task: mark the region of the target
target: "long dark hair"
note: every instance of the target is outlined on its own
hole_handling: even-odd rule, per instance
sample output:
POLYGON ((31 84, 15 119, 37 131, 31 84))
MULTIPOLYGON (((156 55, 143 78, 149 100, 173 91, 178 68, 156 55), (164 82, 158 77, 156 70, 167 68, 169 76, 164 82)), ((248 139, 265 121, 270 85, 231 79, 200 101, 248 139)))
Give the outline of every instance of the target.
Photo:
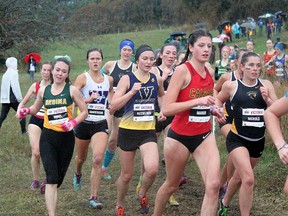
MULTIPOLYGON (((159 53, 162 54, 163 54, 165 47, 170 46, 174 46, 176 49, 177 51, 177 47, 172 43, 168 43, 164 45, 161 47, 161 48, 159 53)), ((160 55, 159 55, 156 60, 155 62, 155 66, 160 66, 162 63, 162 58, 160 58, 160 55)))
POLYGON ((253 52, 247 52, 243 54, 241 60, 241 64, 244 65, 247 61, 248 63, 248 59, 251 57, 257 57, 261 59, 259 55, 257 53, 253 52))
POLYGON ((211 38, 212 41, 212 35, 206 30, 198 29, 200 30, 196 30, 192 32, 189 36, 188 41, 188 47, 184 58, 180 64, 182 64, 187 61, 188 58, 191 53, 189 48, 189 44, 193 46, 194 46, 194 43, 201 37, 205 37, 207 36, 211 38))
MULTIPOLYGON (((54 68, 57 62, 64 62, 67 66, 68 64, 68 74, 70 74, 71 63, 65 58, 61 57, 59 58, 58 58, 54 61, 52 66, 52 70, 54 70, 54 68)), ((65 80, 65 82, 71 84, 69 77, 69 75, 65 80)), ((52 83, 54 82, 53 75, 52 78, 51 83, 52 83)))

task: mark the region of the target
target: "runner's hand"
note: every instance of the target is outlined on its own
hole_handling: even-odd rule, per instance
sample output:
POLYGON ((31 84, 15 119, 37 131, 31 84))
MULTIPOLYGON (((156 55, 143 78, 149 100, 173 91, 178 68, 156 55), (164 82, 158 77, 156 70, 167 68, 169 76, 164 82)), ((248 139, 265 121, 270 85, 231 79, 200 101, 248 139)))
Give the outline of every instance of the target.
POLYGON ((19 117, 22 119, 26 118, 27 113, 28 114, 30 114, 31 111, 29 107, 27 108, 21 108, 19 113, 19 117))
POLYGON ((215 97, 208 95, 210 96, 206 96, 204 97, 198 98, 198 101, 199 105, 208 106, 210 106, 215 104, 215 99, 216 101, 215 97))
POLYGON ((76 127, 78 123, 77 122, 75 119, 73 119, 67 122, 62 123, 61 127, 64 131, 68 132, 72 130, 76 127))
POLYGON ((161 111, 157 117, 157 119, 160 123, 160 121, 165 121, 167 119, 166 116, 165 117, 161 111))

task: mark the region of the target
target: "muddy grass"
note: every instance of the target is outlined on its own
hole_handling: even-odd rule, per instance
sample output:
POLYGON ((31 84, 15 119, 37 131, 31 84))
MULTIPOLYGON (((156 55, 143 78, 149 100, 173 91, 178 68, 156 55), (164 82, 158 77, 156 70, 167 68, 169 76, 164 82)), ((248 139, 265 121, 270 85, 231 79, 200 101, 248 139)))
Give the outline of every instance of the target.
MULTIPOLYGON (((5 146, 0 149, 0 167, 1 177, 0 186, 1 190, 0 197, 0 215, 47 215, 44 196, 39 194, 38 191, 32 191, 28 188, 31 182, 30 157, 30 146, 29 148, 27 137, 18 134, 11 138, 16 146, 5 146)), ((112 180, 108 181, 102 181, 99 193, 99 197, 104 204, 104 208, 101 210, 92 209, 88 207, 89 190, 89 179, 91 167, 91 163, 90 156, 83 168, 83 187, 81 191, 74 191, 72 184, 72 179, 74 168, 74 161, 72 161, 66 177, 63 184, 58 192, 58 203, 57 216, 72 215, 113 215, 117 195, 116 190, 115 182, 119 174, 119 164, 118 155, 116 155, 110 168, 112 172, 112 180)), ((256 182, 253 207, 251 214, 255 216, 272 215, 270 216, 279 215, 283 216, 288 215, 288 200, 283 194, 282 189, 287 171, 287 166, 285 167, 280 163, 276 151, 272 148, 268 148, 262 158, 255 170, 256 182)), ((201 204, 204 192, 203 184, 197 167, 192 160, 186 166, 185 174, 188 178, 187 184, 181 187, 175 194, 181 206, 171 208, 168 204, 164 216, 180 216, 200 215, 201 204)), ((130 187, 126 201, 125 211, 127 216, 141 215, 138 210, 138 203, 136 200, 135 190, 140 172, 139 154, 137 154, 134 177, 131 182, 130 187)), ((161 164, 158 176, 148 195, 150 200, 151 212, 153 212, 155 195, 158 189, 165 179, 165 167, 161 164)), ((236 216, 240 215, 239 211, 237 194, 229 206, 229 215, 236 216)), ((219 136, 218 141, 223 163, 226 156, 226 151, 223 145, 223 139, 219 136)), ((44 175, 42 169, 42 177, 44 175)))

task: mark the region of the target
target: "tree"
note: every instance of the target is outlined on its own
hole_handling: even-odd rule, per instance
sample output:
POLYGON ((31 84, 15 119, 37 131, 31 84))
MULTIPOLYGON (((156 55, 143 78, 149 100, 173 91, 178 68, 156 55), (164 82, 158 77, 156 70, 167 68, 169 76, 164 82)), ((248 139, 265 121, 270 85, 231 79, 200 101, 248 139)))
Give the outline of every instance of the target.
POLYGON ((18 55, 23 55, 28 52, 37 51, 44 45, 47 40, 64 35, 61 31, 61 19, 65 18, 65 14, 61 7, 57 4, 55 4, 55 0, 0 0, 0 6, 1 10, 0 15, 0 55, 5 55, 6 51, 15 48, 12 50, 17 50, 18 55))

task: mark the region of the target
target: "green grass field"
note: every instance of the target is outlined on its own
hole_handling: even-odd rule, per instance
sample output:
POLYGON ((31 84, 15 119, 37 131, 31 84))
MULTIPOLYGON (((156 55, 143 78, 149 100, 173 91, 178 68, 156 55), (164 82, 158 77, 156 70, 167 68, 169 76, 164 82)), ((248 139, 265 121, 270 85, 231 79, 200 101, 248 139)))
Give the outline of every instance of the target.
MULTIPOLYGON (((14 117, 15 112, 11 110, 0 131, 0 190, 0 215, 14 216, 35 215, 47 215, 44 196, 35 191, 31 191, 29 187, 32 180, 32 173, 30 163, 31 152, 27 134, 21 135, 19 120, 14 117)), ((52 60, 55 55, 69 55, 72 59, 71 81, 74 81, 77 75, 87 70, 86 59, 86 51, 90 48, 95 47, 102 48, 104 55, 104 63, 109 60, 119 59, 119 41, 128 38, 133 40, 137 46, 146 43, 150 45, 155 49, 160 47, 173 29, 164 29, 141 32, 101 35, 89 38, 76 39, 72 41, 60 41, 51 43, 41 54, 43 60, 52 60)), ((288 215, 288 200, 284 195, 282 188, 288 171, 286 167, 281 164, 277 153, 267 135, 267 144, 264 154, 255 170, 256 181, 253 207, 251 215, 272 215, 288 215)), ((83 189, 77 192, 73 189, 72 178, 75 167, 72 159, 65 181, 58 192, 58 202, 57 215, 61 216, 68 215, 113 215, 117 195, 115 183, 120 171, 118 154, 111 165, 112 181, 102 181, 98 197, 104 202, 104 208, 100 210, 94 210, 87 207, 89 195, 89 179, 91 168, 91 154, 83 166, 83 189)), ((188 177, 188 183, 177 191, 176 196, 180 203, 180 207, 171 207, 167 205, 165 215, 175 216, 179 215, 184 216, 199 215, 204 191, 203 184, 196 164, 192 160, 186 167, 185 173, 188 177)), ((137 209, 138 204, 135 198, 135 190, 140 172, 140 163, 138 153, 135 164, 135 173, 130 185, 130 189, 126 199, 126 216, 141 215, 137 209)), ((153 210, 155 194, 165 178, 165 168, 160 166, 159 174, 149 194, 151 210, 153 210)), ((30 86, 29 77, 24 66, 20 68, 20 83, 23 97, 30 86)), ((216 126, 217 139, 223 165, 227 156, 224 140, 216 126)), ((262 54, 265 50, 265 34, 261 37, 256 35, 254 39, 256 46, 256 52, 262 54)), ((240 215, 237 196, 236 195, 230 206, 229 215, 240 215)), ((233 40, 241 47, 245 47, 247 37, 239 40, 233 40)), ((285 88, 277 90, 279 97, 283 95, 285 88)), ((162 158, 162 142, 159 142, 159 150, 162 158)), ((40 74, 36 72, 36 79, 40 79, 40 74)), ((43 169, 41 169, 42 181, 44 177, 43 169)), ((216 31, 212 31, 213 37, 217 35, 216 31)), ((284 125, 287 125, 287 118, 285 118, 284 125)), ((281 37, 288 34, 282 33, 281 37)))

